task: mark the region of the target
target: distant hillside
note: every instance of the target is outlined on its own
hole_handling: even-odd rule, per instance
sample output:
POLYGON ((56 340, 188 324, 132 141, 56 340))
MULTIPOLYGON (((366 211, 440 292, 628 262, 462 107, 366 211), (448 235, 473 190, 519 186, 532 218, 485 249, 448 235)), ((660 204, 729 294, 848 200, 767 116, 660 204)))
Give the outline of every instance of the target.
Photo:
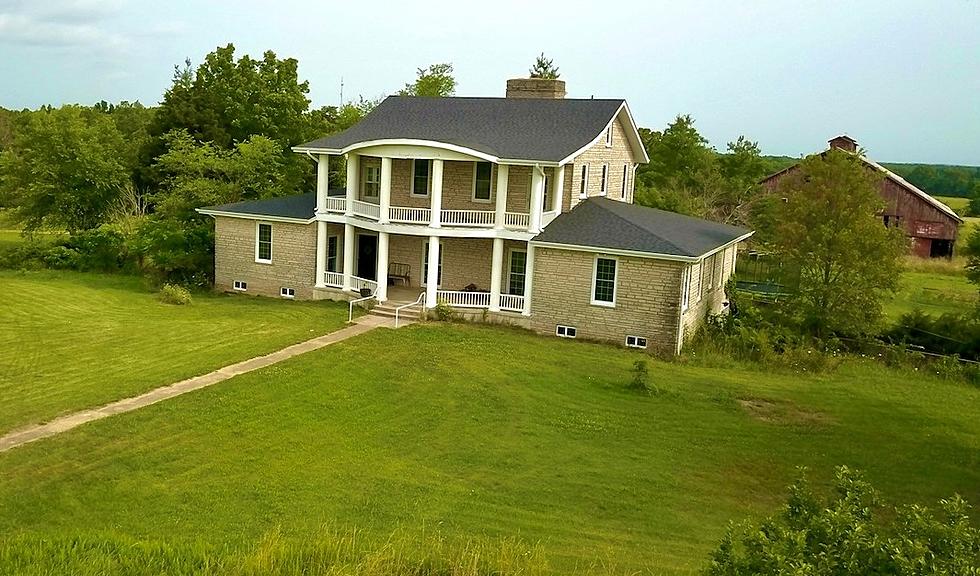
MULTIPOLYGON (((881 162, 882 165, 900 175, 921 189, 934 196, 960 197, 966 198, 976 194, 980 194, 980 166, 967 166, 901 163, 889 163, 881 162)), ((798 162, 799 158, 783 156, 764 156, 770 167, 769 173, 774 173, 798 162)))

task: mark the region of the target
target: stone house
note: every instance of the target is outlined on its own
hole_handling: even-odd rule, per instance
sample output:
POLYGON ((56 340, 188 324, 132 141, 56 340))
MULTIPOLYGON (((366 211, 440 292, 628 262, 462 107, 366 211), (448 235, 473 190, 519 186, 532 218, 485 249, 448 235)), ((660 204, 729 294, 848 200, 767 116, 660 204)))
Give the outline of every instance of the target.
MULTIPOLYGON (((922 258, 952 257, 959 226, 963 221, 951 208, 888 169, 858 152, 858 143, 847 135, 840 135, 828 141, 830 148, 840 149, 859 156, 867 168, 883 175, 880 186, 880 194, 885 206, 879 215, 884 226, 902 228, 909 240, 911 253, 922 258)), ((786 176, 798 170, 798 166, 794 165, 767 177, 761 182, 768 190, 775 190, 786 176)))
POLYGON ((635 167, 648 159, 626 101, 608 99, 565 99, 564 81, 519 78, 508 81, 506 98, 452 98, 388 97, 355 127, 293 148, 317 163, 316 193, 200 208, 215 219, 215 286, 220 290, 301 299, 344 299, 371 295, 381 314, 414 302, 429 310, 444 302, 459 312, 490 321, 515 324, 560 337, 613 341, 628 346, 677 352, 709 313, 721 313, 726 305, 724 286, 734 268, 737 244, 752 234, 748 230, 633 205, 635 167), (332 190, 328 184, 328 157, 341 155, 346 161, 346 187, 332 190))

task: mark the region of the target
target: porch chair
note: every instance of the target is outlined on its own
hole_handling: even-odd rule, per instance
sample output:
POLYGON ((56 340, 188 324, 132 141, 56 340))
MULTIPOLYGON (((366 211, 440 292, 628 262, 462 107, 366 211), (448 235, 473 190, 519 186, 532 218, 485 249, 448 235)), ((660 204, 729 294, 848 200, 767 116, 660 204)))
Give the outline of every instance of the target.
POLYGON ((395 281, 399 280, 406 286, 410 284, 411 265, 403 263, 392 262, 389 266, 388 274, 388 278, 392 285, 395 285, 395 281))

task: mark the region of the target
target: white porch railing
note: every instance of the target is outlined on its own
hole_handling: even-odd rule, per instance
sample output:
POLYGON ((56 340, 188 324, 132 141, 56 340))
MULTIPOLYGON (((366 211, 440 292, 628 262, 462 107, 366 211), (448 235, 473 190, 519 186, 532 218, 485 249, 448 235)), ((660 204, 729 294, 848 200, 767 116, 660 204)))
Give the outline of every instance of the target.
POLYGON ((337 212, 342 213, 346 211, 346 198, 342 197, 326 197, 325 208, 325 212, 337 212))
POLYGON ((512 228, 528 228, 530 221, 530 213, 505 212, 505 227, 512 228))
POLYGON ((542 227, 546 226, 557 217, 557 211, 547 211, 542 213, 542 221, 541 223, 542 227))
POLYGON ((524 295, 500 294, 500 309, 502 310, 523 312, 524 307, 524 295))
POLYGON ((324 285, 331 287, 336 287, 338 288, 343 286, 343 273, 324 271, 324 285))
POLYGON ((429 224, 431 216, 431 208, 425 208, 403 207, 393 206, 389 208, 389 218, 390 222, 417 224, 429 224))
POLYGON ((363 216, 377 220, 380 218, 380 205, 357 200, 353 200, 353 211, 355 215, 363 216))
POLYGON ((450 291, 439 290, 437 293, 437 299, 443 300, 449 305, 453 307, 464 308, 489 308, 490 302, 490 293, 486 292, 450 291))
POLYGON ((493 226, 495 213, 493 211, 473 210, 444 210, 441 210, 441 224, 451 226, 493 226))
POLYGON ((351 276, 351 288, 355 291, 359 291, 364 288, 370 289, 373 293, 377 291, 377 287, 378 285, 376 281, 363 278, 355 276, 351 276))

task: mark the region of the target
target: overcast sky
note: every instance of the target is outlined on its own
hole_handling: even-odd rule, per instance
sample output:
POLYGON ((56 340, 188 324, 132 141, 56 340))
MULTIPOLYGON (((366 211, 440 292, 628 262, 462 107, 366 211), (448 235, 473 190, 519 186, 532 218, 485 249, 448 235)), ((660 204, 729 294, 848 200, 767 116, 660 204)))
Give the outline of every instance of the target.
POLYGON ((980 165, 980 2, 973 0, 913 2, 708 2, 639 0, 635 2, 452 2, 318 1, 290 2, 158 0, 0 0, 0 106, 16 109, 51 104, 128 100, 156 104, 171 81, 173 66, 189 56, 195 65, 216 46, 233 42, 241 53, 260 55, 266 48, 299 61, 301 78, 309 80, 313 106, 338 103, 342 77, 345 97, 375 97, 396 91, 413 78, 415 69, 435 62, 453 63, 460 96, 502 96, 506 78, 523 76, 536 55, 542 51, 554 59, 568 85, 569 97, 621 97, 627 99, 639 125, 659 129, 679 113, 693 114, 699 130, 720 150, 741 134, 758 141, 764 153, 796 156, 822 149, 830 137, 846 131, 878 160, 980 165))

